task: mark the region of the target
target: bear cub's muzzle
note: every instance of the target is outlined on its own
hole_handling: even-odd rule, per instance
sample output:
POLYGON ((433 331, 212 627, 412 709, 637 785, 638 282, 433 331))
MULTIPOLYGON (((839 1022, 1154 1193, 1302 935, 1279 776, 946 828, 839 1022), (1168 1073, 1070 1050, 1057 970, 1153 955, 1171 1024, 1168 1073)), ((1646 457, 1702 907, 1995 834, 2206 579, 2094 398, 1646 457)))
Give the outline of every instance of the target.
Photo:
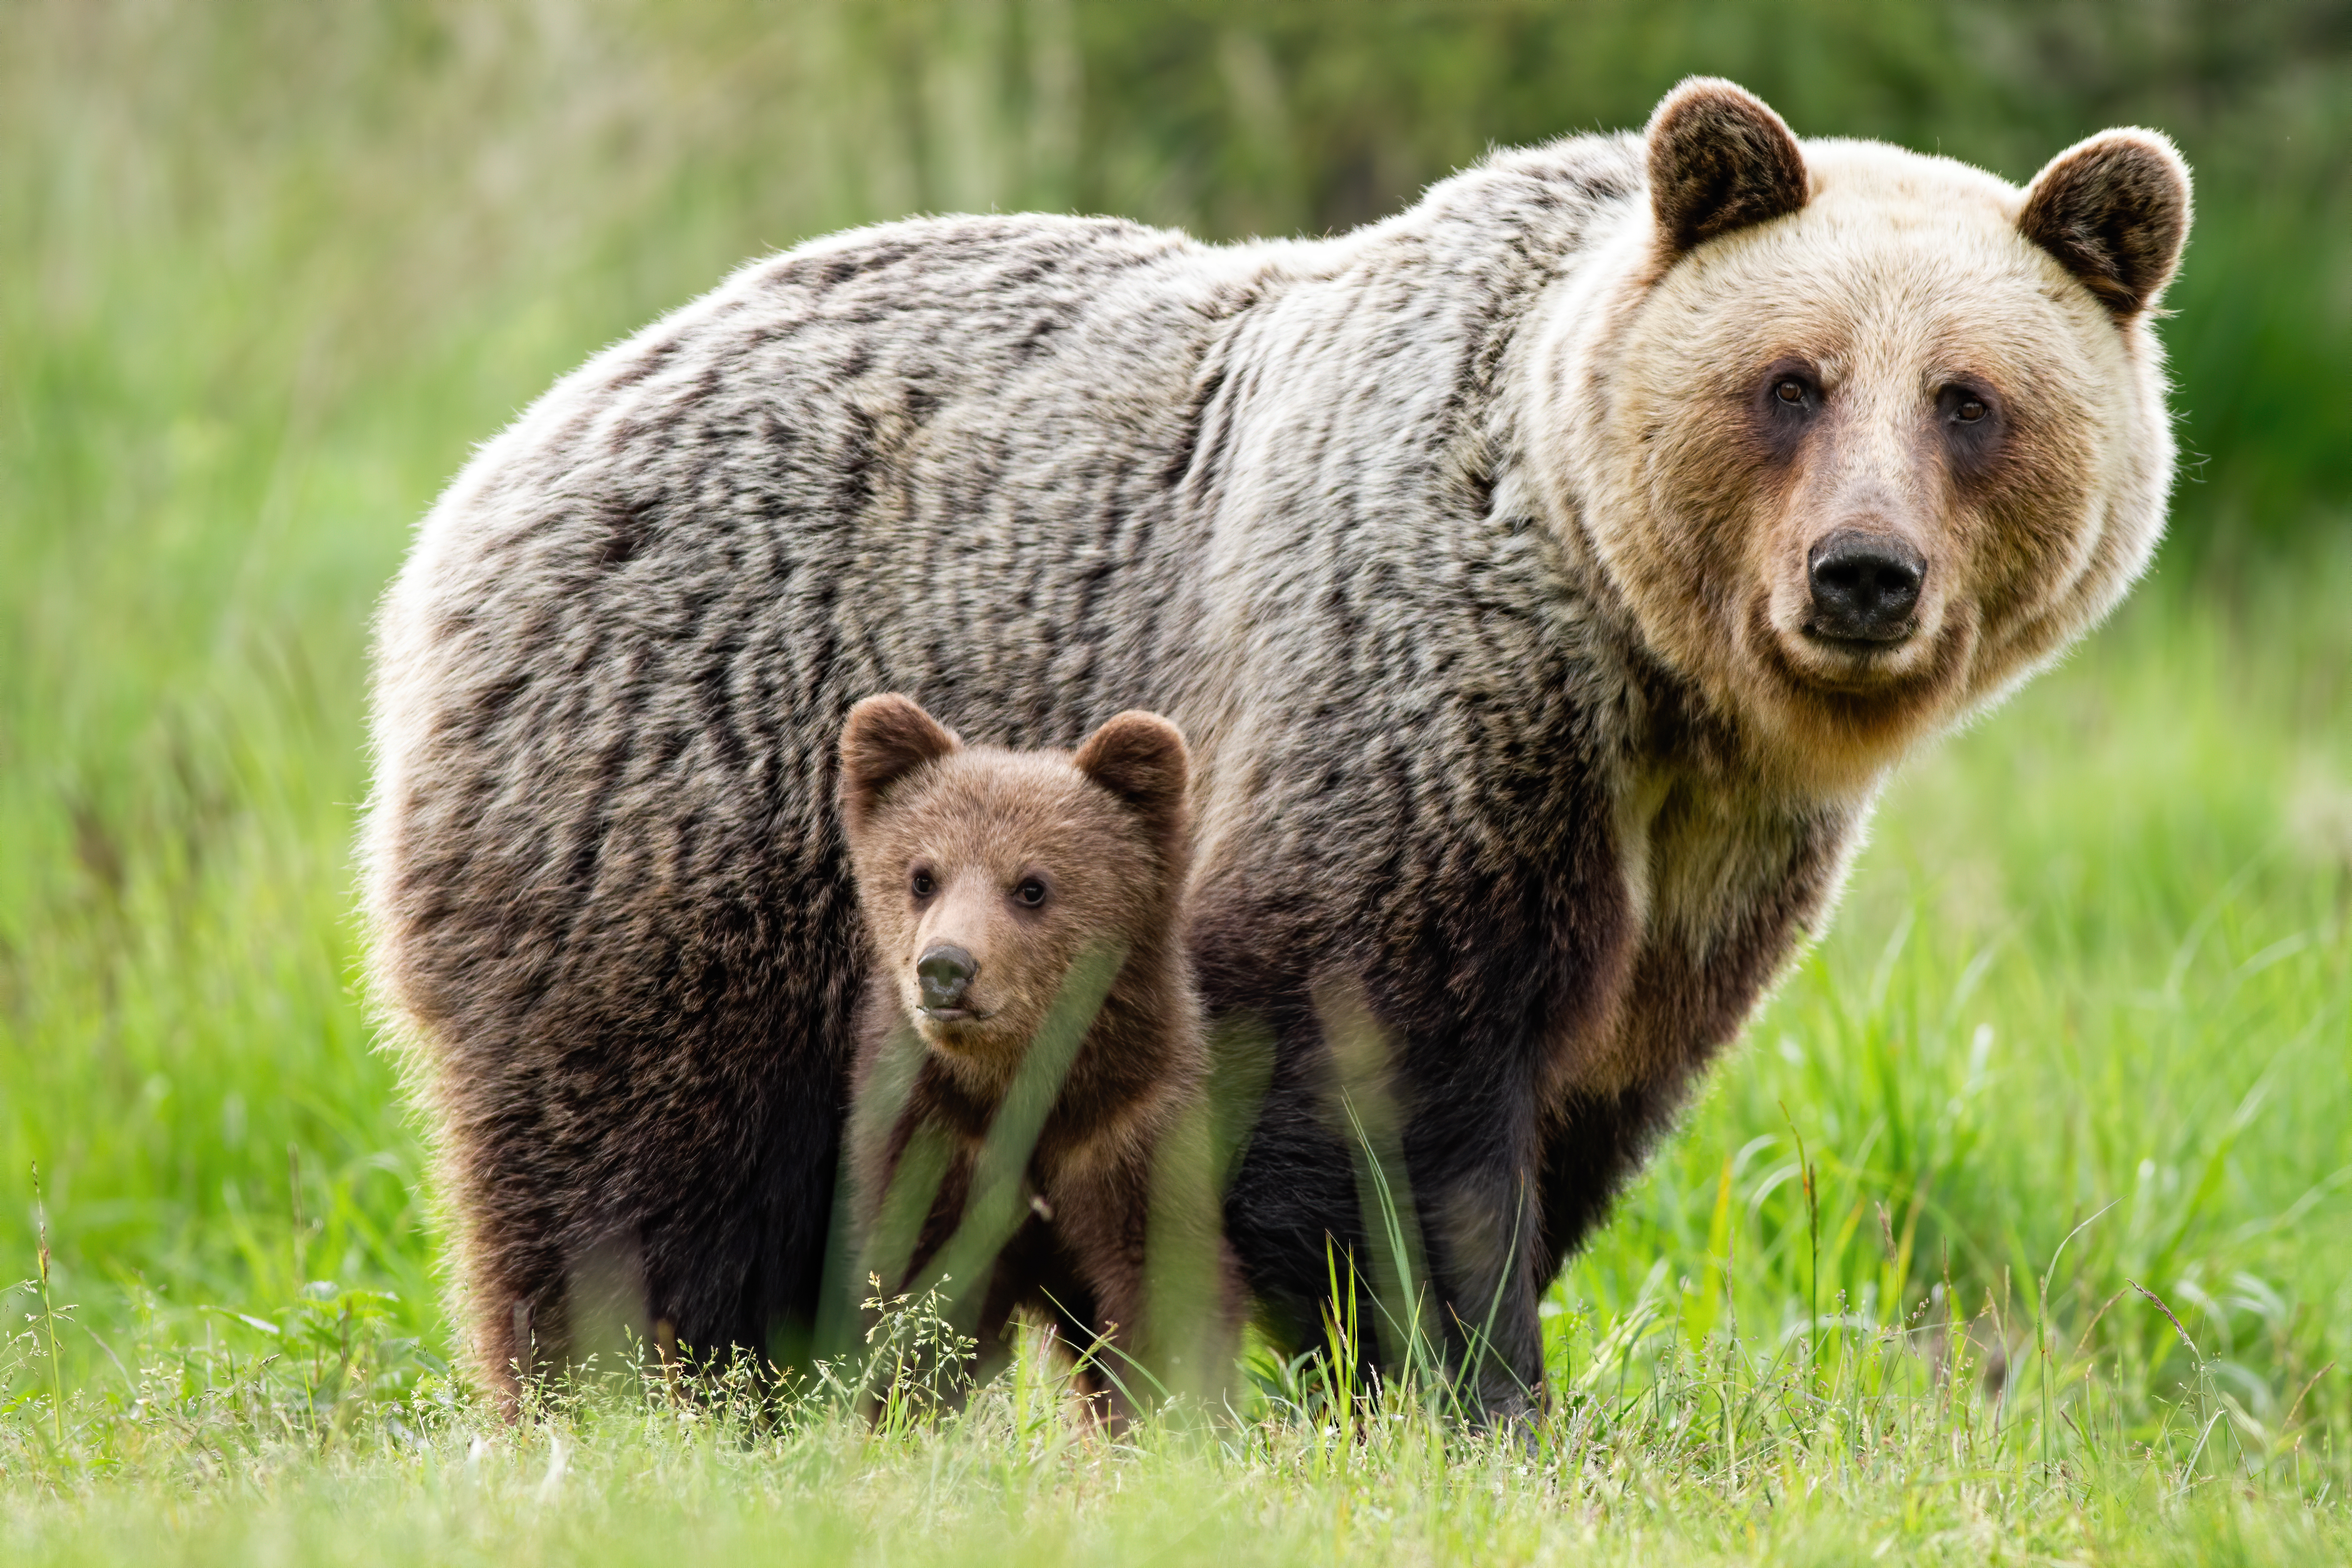
POLYGON ((917 975, 922 1010, 936 1021, 959 1021, 973 1017, 969 1003, 969 991, 979 964, 966 949, 944 943, 929 948, 918 961, 917 975))

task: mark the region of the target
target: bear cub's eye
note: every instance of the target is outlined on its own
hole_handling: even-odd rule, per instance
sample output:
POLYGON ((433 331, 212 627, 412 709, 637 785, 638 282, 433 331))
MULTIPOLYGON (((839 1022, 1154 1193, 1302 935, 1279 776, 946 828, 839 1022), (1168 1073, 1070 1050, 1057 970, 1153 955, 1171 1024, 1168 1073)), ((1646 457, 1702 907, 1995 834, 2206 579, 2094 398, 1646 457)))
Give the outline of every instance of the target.
POLYGON ((1014 897, 1024 906, 1032 908, 1040 907, 1046 899, 1046 889, 1042 882, 1034 877, 1023 880, 1014 890, 1014 897))
POLYGON ((1803 382, 1794 378, 1783 378, 1775 384, 1774 394, 1780 402, 1789 404, 1800 404, 1805 401, 1808 390, 1803 382))
POLYGON ((912 873, 910 886, 913 896, 919 899, 926 899, 931 896, 936 889, 934 879, 928 870, 919 869, 912 873))

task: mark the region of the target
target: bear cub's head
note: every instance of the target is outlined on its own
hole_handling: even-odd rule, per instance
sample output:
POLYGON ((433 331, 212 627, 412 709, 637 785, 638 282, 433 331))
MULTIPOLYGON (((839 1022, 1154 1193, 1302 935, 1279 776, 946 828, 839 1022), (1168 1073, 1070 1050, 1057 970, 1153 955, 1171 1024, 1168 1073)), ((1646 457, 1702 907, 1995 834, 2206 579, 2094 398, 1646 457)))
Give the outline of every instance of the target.
POLYGON ((1186 746, 1178 728, 1160 716, 1133 710, 1110 718, 1073 753, 966 747, 908 696, 888 694, 862 701, 849 713, 840 745, 839 806, 873 954, 904 1013, 933 1053, 965 1078, 1000 1082, 1022 1058, 1077 958, 1092 949, 1136 954, 1168 943, 1189 860, 1186 746))

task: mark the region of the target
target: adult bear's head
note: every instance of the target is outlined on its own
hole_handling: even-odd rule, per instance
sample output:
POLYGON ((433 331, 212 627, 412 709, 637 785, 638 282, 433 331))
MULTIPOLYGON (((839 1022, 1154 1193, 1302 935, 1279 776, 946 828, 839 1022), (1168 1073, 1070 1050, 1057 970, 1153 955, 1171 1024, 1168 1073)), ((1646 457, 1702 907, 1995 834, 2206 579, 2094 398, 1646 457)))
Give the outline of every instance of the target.
POLYGON ((1622 598, 1649 650, 1698 686, 1777 774, 1805 788, 1864 785, 1909 739, 1996 696, 2106 612, 2145 565, 2160 533, 2174 458, 2151 312, 2174 269, 2189 224, 2189 174, 2168 141, 2148 131, 2106 131, 2058 155, 2023 191, 1965 164, 1860 141, 1797 141, 1771 109, 1729 82, 1695 78, 1663 100, 1645 132, 1649 197, 1549 300, 1533 340, 1530 444, 1556 514, 1622 598))

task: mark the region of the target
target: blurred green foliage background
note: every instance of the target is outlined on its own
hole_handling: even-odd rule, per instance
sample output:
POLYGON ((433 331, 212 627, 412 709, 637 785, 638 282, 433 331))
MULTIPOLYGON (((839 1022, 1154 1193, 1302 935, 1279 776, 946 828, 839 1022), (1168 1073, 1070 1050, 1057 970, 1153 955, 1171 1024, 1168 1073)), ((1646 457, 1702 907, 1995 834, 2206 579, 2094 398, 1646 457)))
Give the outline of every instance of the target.
MULTIPOLYGON (((2239 1357, 2252 1420, 2352 1342, 2352 5, 2319 0, 1983 0, 1966 5, 1813 0, 1356 1, 1108 0, 361 0, 337 5, 0 0, 0 1281, 32 1271, 31 1161, 41 1163, 60 1283, 95 1329, 209 1303, 287 1301, 310 1278, 393 1288, 410 1332, 443 1347, 415 1134, 359 998, 349 843, 362 792, 366 622, 415 522, 470 449, 588 351, 707 288, 740 259, 835 227, 923 211, 1034 206, 1120 213, 1216 237, 1340 228, 1391 211, 1489 145, 1638 125, 1681 75, 1721 72, 1764 94, 1801 134, 1876 136, 2025 179, 2067 142, 2116 122, 2167 130, 2196 168, 2200 215, 2166 323, 2189 465, 2158 579, 2087 655, 1899 785, 1837 936, 1793 977, 1657 1171, 1558 1295, 1563 1354, 1625 1312, 1721 1298, 1727 1255, 1768 1323, 1837 1290, 1899 1316, 1953 1281, 1980 1297, 2032 1281, 2074 1223, 2116 1200, 2126 1207, 2070 1255, 2079 1319, 2128 1276, 2195 1293, 2194 1328, 2239 1357), (1793 1249, 1794 1134, 1812 1138, 1832 1254, 1793 1249)), ((2152 1376, 2171 1342, 2148 1313, 2105 1329, 2152 1376)), ((2341 1373, 2309 1409, 2352 1411, 2341 1373)))

